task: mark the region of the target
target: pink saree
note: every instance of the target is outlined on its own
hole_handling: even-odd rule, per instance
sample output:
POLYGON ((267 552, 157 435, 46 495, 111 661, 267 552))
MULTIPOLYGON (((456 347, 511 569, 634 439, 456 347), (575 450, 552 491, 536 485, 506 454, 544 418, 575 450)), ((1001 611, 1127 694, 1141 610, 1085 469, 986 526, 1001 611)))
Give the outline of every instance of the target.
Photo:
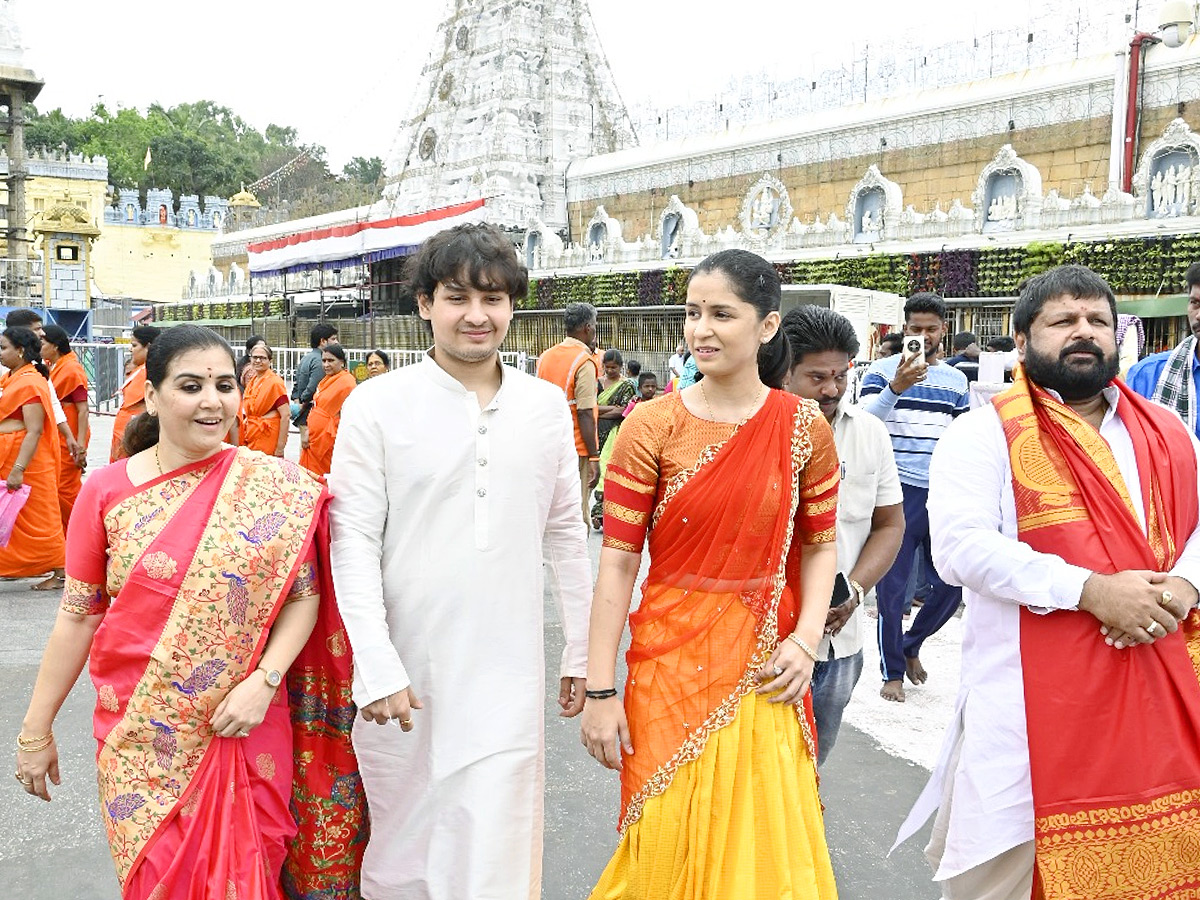
MULTIPOLYGON (((293 798, 293 733, 287 692, 279 690, 262 724, 241 740, 214 737, 208 722, 227 691, 254 671, 275 617, 287 602, 322 594, 318 626, 291 674, 311 663, 314 643, 341 650, 340 673, 348 683, 349 660, 340 621, 328 614, 334 598, 318 588, 317 538, 328 494, 295 465, 232 449, 139 486, 130 485, 123 463, 109 467, 88 478, 71 522, 64 609, 103 617, 93 642, 89 666, 98 697, 94 718, 102 816, 125 900, 280 900, 282 870, 290 851, 302 845, 289 805, 293 798)), ((365 842, 365 813, 355 772, 345 771, 339 845, 324 849, 339 859, 354 856, 365 842)), ((355 884, 330 896, 357 897, 355 884)), ((302 871, 291 878, 293 884, 312 885, 302 871)), ((302 726, 297 737, 315 749, 302 726)), ((332 710, 339 694, 324 697, 332 710)))

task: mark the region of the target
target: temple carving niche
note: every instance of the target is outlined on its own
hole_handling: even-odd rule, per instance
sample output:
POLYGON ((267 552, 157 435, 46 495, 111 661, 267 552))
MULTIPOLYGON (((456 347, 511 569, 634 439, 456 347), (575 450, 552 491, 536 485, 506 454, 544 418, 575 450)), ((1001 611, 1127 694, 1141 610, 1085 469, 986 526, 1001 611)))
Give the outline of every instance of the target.
POLYGON ((1133 177, 1134 196, 1142 203, 1146 217, 1154 219, 1192 215, 1200 211, 1200 138, 1182 118, 1176 118, 1166 129, 1161 137, 1150 143, 1143 154, 1138 168, 1133 177))

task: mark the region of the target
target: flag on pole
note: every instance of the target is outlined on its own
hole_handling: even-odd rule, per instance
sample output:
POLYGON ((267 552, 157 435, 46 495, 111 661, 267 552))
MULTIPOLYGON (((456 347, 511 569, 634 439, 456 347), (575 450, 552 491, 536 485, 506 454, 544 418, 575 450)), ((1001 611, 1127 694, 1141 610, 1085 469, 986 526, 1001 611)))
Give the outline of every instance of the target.
POLYGON ((152 160, 150 147, 148 145, 145 156, 143 167, 144 171, 147 170, 152 160))

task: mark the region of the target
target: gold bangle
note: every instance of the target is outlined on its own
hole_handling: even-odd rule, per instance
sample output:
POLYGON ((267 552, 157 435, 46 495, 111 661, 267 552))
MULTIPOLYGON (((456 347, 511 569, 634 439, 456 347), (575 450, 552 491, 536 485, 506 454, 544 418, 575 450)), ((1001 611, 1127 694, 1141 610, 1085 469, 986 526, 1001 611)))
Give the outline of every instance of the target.
POLYGON ((38 752, 50 746, 54 739, 52 731, 45 735, 34 738, 25 738, 18 734, 17 739, 17 745, 19 750, 26 752, 38 752))
POLYGON ((818 662, 819 659, 815 651, 804 641, 794 633, 788 633, 787 638, 800 647, 809 658, 814 662, 818 662))

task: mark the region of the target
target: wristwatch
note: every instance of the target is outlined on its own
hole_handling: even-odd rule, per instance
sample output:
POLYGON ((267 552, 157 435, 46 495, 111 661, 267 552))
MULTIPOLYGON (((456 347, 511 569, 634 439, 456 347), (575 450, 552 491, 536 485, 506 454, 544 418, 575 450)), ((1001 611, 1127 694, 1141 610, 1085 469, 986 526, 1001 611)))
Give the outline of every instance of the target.
POLYGON ((268 670, 261 667, 257 670, 263 672, 266 684, 271 688, 276 689, 282 684, 283 676, 278 670, 268 670))
POLYGON ((856 601, 856 605, 861 605, 864 601, 866 592, 862 585, 852 579, 847 579, 847 582, 856 601))

